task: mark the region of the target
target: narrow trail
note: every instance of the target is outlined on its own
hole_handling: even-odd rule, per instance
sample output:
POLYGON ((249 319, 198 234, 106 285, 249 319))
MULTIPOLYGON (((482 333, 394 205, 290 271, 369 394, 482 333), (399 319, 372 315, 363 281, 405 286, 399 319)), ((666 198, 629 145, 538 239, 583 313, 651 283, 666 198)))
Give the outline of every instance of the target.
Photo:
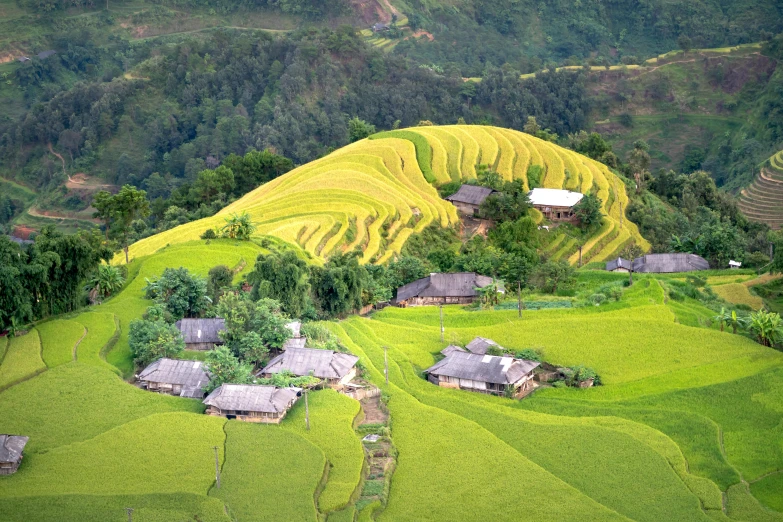
POLYGON ((49 219, 60 219, 78 221, 85 221, 95 223, 100 223, 99 219, 87 217, 78 217, 61 212, 51 211, 40 211, 33 206, 32 206, 26 210, 30 216, 35 217, 49 219))
POLYGON ((88 331, 86 327, 82 327, 84 328, 84 332, 82 336, 77 342, 74 346, 72 356, 73 354, 73 361, 77 361, 78 360, 77 351, 78 347, 80 344, 84 339, 88 333, 88 331))
POLYGON ((63 157, 53 149, 51 142, 47 143, 49 152, 55 156, 60 159, 61 162, 64 175, 68 176, 66 170, 65 161, 63 157))

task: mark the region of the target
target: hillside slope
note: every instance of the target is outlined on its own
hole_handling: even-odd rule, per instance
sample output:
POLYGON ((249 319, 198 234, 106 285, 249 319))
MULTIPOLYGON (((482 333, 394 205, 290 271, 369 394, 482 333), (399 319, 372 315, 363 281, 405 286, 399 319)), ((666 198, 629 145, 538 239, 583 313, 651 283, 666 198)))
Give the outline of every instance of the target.
POLYGON ((296 169, 252 191, 214 216, 186 224, 140 241, 129 248, 131 257, 148 255, 167 245, 198 239, 205 230, 223 225, 226 217, 239 212, 249 212, 257 226, 257 234, 274 236, 300 246, 315 258, 324 259, 334 252, 362 248, 362 262, 384 262, 400 250, 409 236, 435 221, 444 227, 458 223, 456 211, 452 205, 439 198, 434 186, 455 180, 475 179, 475 165, 487 164, 508 179, 522 179, 528 186, 527 171, 530 165, 540 165, 544 170, 542 185, 549 188, 562 188, 586 193, 594 190, 603 202, 605 218, 598 232, 584 245, 583 255, 586 260, 602 261, 631 240, 646 249, 648 245, 635 226, 623 216, 628 199, 624 185, 606 166, 581 155, 520 132, 492 127, 457 125, 437 127, 419 127, 377 134, 296 169))
POLYGON ((749 219, 767 224, 774 229, 779 229, 783 223, 783 150, 769 158, 769 159, 761 169, 751 185, 742 191, 739 200, 739 205, 742 211, 749 219))

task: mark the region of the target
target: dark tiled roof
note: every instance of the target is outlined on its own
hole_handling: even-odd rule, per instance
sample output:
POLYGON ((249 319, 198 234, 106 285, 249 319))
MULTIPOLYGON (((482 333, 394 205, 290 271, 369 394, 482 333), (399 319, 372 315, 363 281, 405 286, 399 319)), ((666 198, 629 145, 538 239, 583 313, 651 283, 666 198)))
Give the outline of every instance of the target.
POLYGON ((666 254, 649 254, 635 259, 633 263, 633 271, 643 273, 669 273, 705 270, 709 269, 709 263, 703 258, 694 254, 680 253, 668 253, 666 254))
POLYGON ((463 184, 458 191, 454 194, 445 198, 447 201, 456 202, 479 206, 488 197, 495 191, 490 188, 474 185, 463 184))
POLYGON ((9 463, 16 463, 21 459, 24 448, 29 440, 29 437, 2 434, 0 437, 0 462, 9 463))
POLYGON ((475 337, 471 342, 466 345, 467 350, 472 353, 482 355, 486 354, 489 348, 492 347, 502 348, 499 344, 494 341, 493 340, 481 337, 475 337))
POLYGON ((454 351, 447 357, 426 370, 425 373, 440 376, 445 376, 471 380, 481 382, 497 384, 512 384, 517 382, 534 370, 539 364, 538 362, 507 357, 474 354, 454 351))
POLYGON ((287 410, 296 401, 301 389, 292 387, 286 388, 277 388, 273 386, 228 384, 223 384, 212 392, 203 402, 206 405, 215 407, 225 411, 245 411, 271 413, 280 413, 287 410))
POLYGON ((627 270, 631 270, 633 263, 632 261, 621 258, 617 258, 616 260, 612 260, 606 263, 606 271, 613 271, 619 268, 623 268, 627 270))
POLYGON ((356 356, 335 351, 306 348, 289 348, 281 354, 272 359, 266 367, 261 370, 258 374, 278 373, 283 370, 287 370, 298 376, 308 376, 311 371, 314 377, 325 379, 340 379, 347 375, 360 359, 356 356))
POLYGON ((186 318, 176 322, 176 327, 181 331, 186 344, 203 343, 208 343, 221 344, 223 343, 218 334, 219 331, 225 330, 225 321, 221 318, 214 318, 200 319, 186 318))
POLYGON ((199 361, 170 359, 166 358, 162 358, 152 363, 143 370, 138 376, 139 381, 181 385, 196 388, 203 388, 210 381, 203 362, 199 361))
POLYGON ((415 297, 475 297, 477 293, 475 287, 482 288, 492 283, 493 278, 476 274, 472 273, 436 273, 398 288, 395 302, 400 302, 415 297))

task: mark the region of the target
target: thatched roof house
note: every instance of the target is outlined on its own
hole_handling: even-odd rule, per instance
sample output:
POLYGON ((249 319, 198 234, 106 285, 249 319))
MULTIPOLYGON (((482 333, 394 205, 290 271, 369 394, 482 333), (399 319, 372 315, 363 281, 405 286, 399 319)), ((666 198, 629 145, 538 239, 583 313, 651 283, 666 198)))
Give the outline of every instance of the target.
POLYGON ((578 204, 585 195, 567 190, 543 188, 534 188, 529 194, 530 201, 533 207, 539 210, 548 219, 555 221, 572 221, 574 218, 573 207, 578 204))
POLYGON ((412 282, 398 288, 396 297, 392 300, 392 304, 404 307, 409 306, 448 304, 469 304, 480 296, 476 289, 485 287, 493 283, 493 278, 471 273, 434 273, 424 278, 412 282))
POLYGON ((191 398, 204 398, 203 388, 209 383, 209 376, 203 362, 197 361, 162 358, 148 365, 137 377, 139 384, 148 390, 191 398))
POLYGON ((0 475, 9 475, 16 472, 23 458, 23 451, 30 437, 2 434, 0 434, 0 475))
POLYGON ((469 352, 482 355, 486 354, 491 347, 502 349, 500 345, 493 340, 481 337, 476 337, 470 342, 466 346, 466 348, 469 352))
POLYGON ((540 363, 533 361, 497 356, 483 355, 461 352, 455 350, 445 358, 426 370, 429 381, 443 387, 462 389, 497 395, 504 395, 508 389, 514 396, 520 396, 534 387, 533 380, 533 371, 540 363))
POLYGON ((445 199, 455 205, 460 212, 469 215, 477 215, 481 204, 491 195, 496 191, 490 188, 474 185, 463 184, 458 191, 445 199))
POLYGON ((222 345, 223 342, 219 335, 219 332, 225 330, 225 321, 221 318, 185 318, 175 323, 175 324, 182 334, 187 349, 192 350, 209 350, 213 349, 215 345, 222 345))
POLYGON ((223 384, 207 396, 203 402, 207 407, 206 414, 251 422, 278 423, 282 420, 301 394, 301 389, 292 387, 286 388, 279 388, 272 386, 236 384, 223 384))
POLYGON ((306 348, 290 348, 274 358, 256 375, 269 378, 274 374, 287 370, 298 376, 307 376, 311 374, 315 377, 325 380, 329 386, 341 386, 351 381, 356 375, 356 367, 359 357, 354 355, 326 350, 306 348))

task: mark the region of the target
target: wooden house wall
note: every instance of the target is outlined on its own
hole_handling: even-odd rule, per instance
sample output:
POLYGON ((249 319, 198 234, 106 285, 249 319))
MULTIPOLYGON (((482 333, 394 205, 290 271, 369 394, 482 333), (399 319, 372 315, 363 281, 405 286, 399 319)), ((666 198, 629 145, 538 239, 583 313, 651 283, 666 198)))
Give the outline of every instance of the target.
POLYGON ((15 473, 18 469, 21 462, 21 458, 18 462, 0 462, 0 475, 9 475, 15 473))
POLYGON ((280 413, 250 412, 246 414, 237 414, 237 412, 228 410, 226 411, 221 410, 213 406, 209 406, 205 413, 212 416, 231 417, 244 422, 265 423, 270 423, 279 424, 286 415, 287 411, 280 413))
POLYGON ((200 351, 206 351, 214 349, 216 343, 206 342, 200 343, 185 343, 185 350, 200 351))

